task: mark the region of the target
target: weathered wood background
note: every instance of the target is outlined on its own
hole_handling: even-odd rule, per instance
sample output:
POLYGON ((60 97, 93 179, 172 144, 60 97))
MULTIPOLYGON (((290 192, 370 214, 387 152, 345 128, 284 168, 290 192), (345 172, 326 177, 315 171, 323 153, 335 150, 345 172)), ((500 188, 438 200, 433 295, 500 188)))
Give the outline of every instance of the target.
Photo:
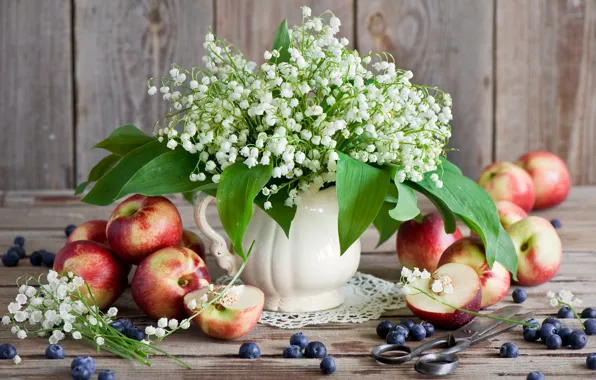
POLYGON ((529 149, 547 149, 560 155, 570 167, 575 184, 596 184, 596 162, 593 152, 596 142, 596 0, 157 0, 0 0, 0 189, 70 189, 83 178, 103 153, 91 150, 92 145, 120 124, 133 123, 146 130, 164 113, 166 103, 146 95, 146 78, 165 75, 173 62, 188 67, 201 63, 203 36, 209 28, 235 43, 253 59, 258 60, 271 43, 275 28, 284 16, 292 23, 299 21, 301 4, 310 5, 316 14, 330 9, 342 19, 342 34, 349 38, 352 46, 362 51, 377 50, 390 51, 396 58, 399 66, 413 70, 415 82, 440 86, 452 94, 454 99, 452 158, 474 179, 483 167, 493 160, 514 160, 529 149))

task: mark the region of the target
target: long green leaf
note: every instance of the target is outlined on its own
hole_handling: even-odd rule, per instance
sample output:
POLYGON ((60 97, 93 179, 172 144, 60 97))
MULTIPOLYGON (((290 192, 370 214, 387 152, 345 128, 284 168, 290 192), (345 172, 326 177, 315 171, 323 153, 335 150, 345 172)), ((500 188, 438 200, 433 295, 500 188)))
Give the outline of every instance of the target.
POLYGON ((217 188, 217 184, 215 183, 208 183, 201 186, 194 190, 185 192, 182 192, 182 196, 191 204, 194 204, 194 197, 197 192, 203 192, 208 194, 214 197, 216 196, 217 188))
POLYGON ((123 156, 135 149, 156 139, 146 134, 133 125, 125 125, 113 130, 106 139, 96 144, 93 148, 99 148, 107 150, 119 156, 123 156))
POLYGON ((114 154, 110 154, 101 160, 90 170, 87 181, 79 184, 75 190, 75 195, 81 194, 86 188, 89 184, 98 180, 114 166, 121 158, 120 156, 114 154))
POLYGON ((395 186, 398 192, 398 199, 397 203, 394 208, 389 211, 389 215, 394 219, 398 221, 406 221, 411 219, 415 217, 420 214, 420 210, 417 206, 417 200, 416 196, 411 188, 401 183, 395 179, 395 186))
POLYGON ((377 246, 378 247, 390 238, 398 229, 401 224, 401 222, 395 219, 389 215, 389 211, 394 208, 394 204, 389 202, 385 201, 381 207, 378 213, 373 222, 373 224, 378 231, 380 236, 378 241, 377 246))
POLYGON ((416 183, 410 181, 406 181, 404 184, 419 192, 427 197, 433 204, 437 209, 441 216, 444 222, 444 229, 446 233, 451 234, 455 232, 456 228, 456 219, 455 215, 451 210, 447 204, 440 198, 431 192, 428 191, 423 187, 416 183))
POLYGON ((152 141, 135 149, 125 156, 109 171, 103 176, 96 183, 86 196, 82 199, 84 202, 96 205, 108 205, 117 199, 122 189, 126 184, 135 174, 140 169, 145 165, 157 157, 170 151, 165 145, 160 143, 156 140, 152 141))
POLYGON ((336 176, 336 189, 339 209, 338 228, 340 247, 342 254, 362 235, 375 219, 382 205, 390 183, 390 178, 387 172, 352 158, 340 152, 336 176))
POLYGON ((217 190, 217 208, 222 224, 232 243, 235 252, 244 260, 246 259, 243 246, 243 238, 247 227, 253 215, 253 203, 257 195, 267 183, 271 177, 272 169, 271 165, 266 166, 262 165, 258 165, 252 168, 248 168, 243 162, 238 162, 224 169, 221 175, 217 190))
POLYGON ((261 193, 255 198, 255 203, 277 223, 282 229, 288 239, 291 225, 297 210, 296 206, 289 207, 284 205, 285 200, 287 197, 287 193, 283 192, 279 192, 267 198, 261 193), (268 209, 265 209, 264 204, 268 199, 272 204, 272 208, 268 209))
POLYGON ((280 24, 277 30, 273 41, 273 45, 272 49, 279 52, 279 57, 272 57, 269 62, 274 63, 289 62, 290 58, 290 54, 287 49, 290 47, 291 41, 288 29, 287 23, 287 19, 284 19, 280 24))

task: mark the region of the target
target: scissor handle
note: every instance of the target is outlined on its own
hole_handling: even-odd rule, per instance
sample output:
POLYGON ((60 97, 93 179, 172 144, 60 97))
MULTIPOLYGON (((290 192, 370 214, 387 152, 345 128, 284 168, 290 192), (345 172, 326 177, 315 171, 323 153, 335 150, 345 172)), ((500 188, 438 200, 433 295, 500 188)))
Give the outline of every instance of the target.
POLYGON ((466 339, 459 342, 453 342, 453 340, 448 337, 446 338, 437 338, 423 344, 413 349, 407 346, 394 344, 386 344, 375 347, 371 352, 371 354, 377 361, 388 364, 399 364, 407 362, 417 357, 422 356, 425 351, 441 345, 447 345, 448 347, 441 353, 448 354, 455 353, 468 347, 472 343, 466 339), (404 354, 400 356, 387 356, 381 355, 386 352, 401 352, 404 354), (464 342, 468 342, 464 348, 464 342), (454 344, 451 347, 450 344, 454 344))
POLYGON ((417 361, 415 365, 415 370, 422 374, 433 376, 442 376, 451 374, 458 368, 458 357, 454 354, 447 354, 443 352, 438 353, 432 353, 421 356, 417 361))

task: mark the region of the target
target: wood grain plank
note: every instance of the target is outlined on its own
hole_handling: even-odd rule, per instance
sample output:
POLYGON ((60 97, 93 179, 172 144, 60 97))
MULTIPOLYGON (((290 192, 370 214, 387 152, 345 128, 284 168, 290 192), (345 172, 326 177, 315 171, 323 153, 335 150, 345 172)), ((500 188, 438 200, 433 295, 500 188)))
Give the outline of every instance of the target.
POLYGON ((90 0, 75 0, 75 35, 77 95, 77 180, 83 181, 91 168, 106 152, 90 149, 93 145, 108 135, 110 131, 123 124, 132 123, 150 134, 153 124, 167 113, 167 103, 158 96, 152 97, 147 95, 146 81, 151 77, 157 78, 167 76, 172 63, 190 68, 201 64, 204 36, 213 22, 213 0, 147 0, 99 2, 90 0))
POLYGON ((0 176, 0 189, 32 189, 45 188, 58 189, 73 187, 73 112, 72 89, 71 8, 69 0, 51 0, 40 2, 34 0, 14 1, 0 1, 0 83, 3 89, 0 93, 0 176))
POLYGON ((372 51, 388 51, 394 55, 398 67, 411 70, 414 74, 412 82, 439 87, 453 95, 453 108, 452 137, 449 147, 457 149, 449 154, 449 158, 459 165, 466 175, 476 178, 482 168, 492 160, 493 46, 493 1, 457 0, 439 2, 430 0, 371 0, 358 3, 358 49, 363 52, 372 51))
POLYGON ((313 16, 317 16, 330 9, 342 21, 341 30, 339 36, 348 38, 354 46, 352 41, 354 37, 353 14, 354 0, 286 0, 282 1, 276 0, 247 0, 243 1, 227 0, 216 0, 216 31, 219 36, 228 40, 235 45, 251 60, 258 62, 263 62, 263 53, 267 50, 271 50, 272 44, 276 29, 284 18, 288 18, 288 26, 291 27, 301 22, 302 16, 300 6, 305 5, 311 7, 313 16))
POLYGON ((496 156, 498 160, 514 160, 520 155, 530 150, 543 149, 557 153, 568 163, 574 184, 596 184, 596 165, 593 152, 596 147, 596 99, 593 95, 593 90, 596 85, 596 2, 583 0, 571 1, 562 0, 554 1, 496 1, 496 12, 496 156))

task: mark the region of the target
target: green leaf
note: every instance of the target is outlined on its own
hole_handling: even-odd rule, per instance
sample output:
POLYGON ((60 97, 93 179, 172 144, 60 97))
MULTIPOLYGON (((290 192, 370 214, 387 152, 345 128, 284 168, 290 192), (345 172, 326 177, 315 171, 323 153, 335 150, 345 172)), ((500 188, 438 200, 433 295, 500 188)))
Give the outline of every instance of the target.
POLYGON ((409 181, 404 182, 404 184, 409 187, 419 192, 427 197, 433 204, 437 209, 441 216, 444 222, 444 228, 446 233, 450 234, 455 232, 456 228, 456 219, 454 214, 445 202, 435 195, 416 183, 409 181))
POLYGON ((154 137, 149 136, 133 125, 125 125, 113 130, 106 139, 96 144, 93 148, 101 148, 109 151, 119 156, 124 156, 133 150, 141 146, 150 142, 155 141, 154 137))
POLYGON ((401 183, 395 178, 395 186, 398 192, 398 201, 394 208, 389 211, 389 215, 394 219, 398 221, 406 221, 411 219, 415 217, 420 214, 420 210, 417 206, 417 200, 416 196, 411 188, 401 183))
POLYGON ((440 159, 443 170, 448 171, 450 171, 457 174, 462 175, 462 173, 461 169, 454 164, 447 160, 446 158, 442 157, 440 159))
POLYGON ((274 63, 289 62, 290 58, 290 54, 287 49, 290 47, 291 41, 288 29, 287 23, 287 19, 284 19, 280 24, 277 30, 273 41, 273 45, 272 49, 279 52, 279 57, 272 57, 269 61, 269 63, 274 63))
POLYGON ((387 193, 384 200, 387 202, 393 203, 397 203, 398 201, 398 194, 397 187, 393 186, 389 186, 388 189, 387 193))
POLYGON ((393 218, 389 215, 389 211, 395 206, 392 203, 385 201, 381 207, 378 213, 373 222, 373 224, 378 231, 380 236, 378 241, 377 246, 378 247, 390 238, 398 229, 401 224, 401 222, 393 218))
POLYGON ((390 183, 390 178, 387 172, 352 158, 340 152, 336 176, 336 189, 339 209, 338 226, 341 254, 345 252, 366 230, 376 218, 382 205, 390 183))
POLYGON ((99 179, 87 195, 81 200, 85 202, 96 205, 108 205, 117 199, 122 189, 126 184, 135 174, 140 169, 145 165, 157 157, 171 150, 156 140, 152 141, 135 149, 122 158, 115 166, 99 179))
POLYGON ((252 168, 248 168, 243 162, 238 162, 227 167, 221 174, 216 196, 217 200, 217 208, 222 224, 232 243, 235 252, 245 261, 246 258, 242 244, 245 232, 253 214, 253 203, 257 195, 267 183, 271 177, 272 169, 271 165, 266 166, 262 165, 258 165, 252 168))
POLYGON ((194 198, 196 193, 199 192, 203 192, 208 194, 214 197, 216 196, 217 188, 217 184, 215 183, 208 183, 201 186, 196 189, 191 191, 183 192, 182 193, 183 198, 189 202, 190 204, 194 204, 194 198))
POLYGON ((515 277, 517 270, 517 254, 512 242, 501 226, 495 204, 485 190, 472 180, 452 170, 445 170, 442 175, 443 187, 438 189, 435 184, 430 178, 431 173, 427 173, 424 180, 415 184, 437 199, 469 227, 480 236, 484 243, 487 261, 490 267, 497 261, 506 267, 515 277))
POLYGON ((287 197, 287 193, 279 192, 270 196, 269 199, 261 193, 255 198, 255 203, 277 223, 282 229, 288 239, 291 225, 297 210, 296 206, 289 207, 284 204, 285 200, 287 197), (268 199, 272 204, 272 208, 268 209, 265 209, 264 204, 268 199))
POLYGON ((121 157, 114 154, 110 154, 101 160, 90 170, 87 181, 79 184, 75 190, 75 195, 81 194, 86 188, 89 184, 98 180, 106 173, 119 161, 121 157))

